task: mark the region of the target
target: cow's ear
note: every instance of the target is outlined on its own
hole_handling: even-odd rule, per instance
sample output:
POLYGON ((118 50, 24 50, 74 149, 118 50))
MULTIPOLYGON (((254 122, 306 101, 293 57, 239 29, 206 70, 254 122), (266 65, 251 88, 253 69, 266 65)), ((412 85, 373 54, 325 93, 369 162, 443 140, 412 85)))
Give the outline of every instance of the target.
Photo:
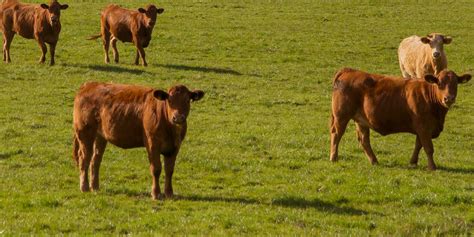
POLYGON ((460 84, 468 82, 471 78, 471 75, 469 74, 464 74, 463 76, 459 77, 458 78, 458 83, 460 84))
POLYGON ((425 81, 426 81, 430 83, 438 84, 438 80, 434 75, 428 74, 424 76, 425 81))
POLYGON ((153 93, 154 97, 159 100, 164 100, 168 99, 169 95, 165 91, 159 90, 155 90, 153 93))
POLYGON ((193 101, 197 101, 203 98, 205 93, 201 90, 196 90, 192 91, 190 96, 193 101))
POLYGON ((427 44, 431 43, 430 42, 430 38, 429 40, 427 37, 423 37, 420 39, 422 43, 427 44))
POLYGON ((49 6, 48 5, 43 3, 44 4, 39 5, 41 6, 41 8, 45 9, 49 9, 49 6))
POLYGON ((452 41, 452 37, 446 36, 448 37, 444 37, 443 42, 445 44, 450 44, 452 41))
POLYGON ((161 14, 165 11, 164 10, 163 8, 159 8, 158 10, 157 8, 157 13, 160 14, 161 14))
POLYGON ((140 8, 137 10, 141 13, 146 13, 146 10, 144 8, 140 8))
POLYGON ((68 8, 69 7, 68 4, 62 4, 60 8, 62 10, 64 10, 68 8))

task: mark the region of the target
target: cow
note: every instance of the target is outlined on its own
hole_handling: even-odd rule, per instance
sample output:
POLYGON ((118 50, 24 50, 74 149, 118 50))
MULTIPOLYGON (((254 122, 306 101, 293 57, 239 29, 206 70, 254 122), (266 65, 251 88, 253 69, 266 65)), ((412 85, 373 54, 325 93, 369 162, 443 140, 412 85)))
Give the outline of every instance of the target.
POLYGON ((447 58, 444 49, 444 45, 452 43, 452 38, 438 33, 431 33, 425 37, 413 36, 404 39, 400 44, 398 51, 399 63, 402 74, 403 77, 407 79, 412 78, 423 78, 425 74, 432 74, 436 76, 443 70, 447 68, 447 58))
POLYGON ((50 61, 50 65, 55 65, 55 51, 61 29, 60 16, 61 10, 64 10, 68 8, 68 4, 60 4, 57 0, 52 0, 49 5, 45 4, 25 4, 21 3, 16 0, 4 0, 0 7, 0 29, 3 33, 3 61, 7 63, 11 63, 10 52, 10 48, 14 35, 17 34, 27 39, 35 39, 38 43, 42 51, 39 63, 43 64, 45 62, 47 49, 46 44, 50 44, 50 53, 51 57, 50 61))
POLYGON ((111 44, 112 46, 115 64, 119 62, 119 56, 116 44, 117 40, 124 42, 131 42, 135 45, 137 49, 135 61, 135 65, 139 65, 139 57, 141 57, 143 66, 147 66, 144 48, 147 48, 151 40, 152 32, 156 22, 157 14, 162 14, 165 10, 162 8, 158 8, 154 5, 148 5, 145 9, 140 7, 137 11, 125 9, 117 5, 111 4, 104 9, 101 13, 101 34, 89 37, 89 41, 97 38, 102 37, 104 52, 105 50, 105 64, 110 62, 108 51, 111 44))
POLYGON ((161 171, 160 155, 164 155, 165 183, 164 193, 166 198, 173 198, 172 179, 176 158, 187 131, 187 118, 190 111, 190 102, 199 100, 204 97, 204 92, 200 90, 190 91, 185 85, 177 85, 172 87, 166 92, 162 90, 139 86, 131 85, 91 82, 82 85, 76 95, 74 100, 73 123, 74 131, 73 158, 80 170, 80 188, 81 192, 95 191, 99 189, 99 170, 103 154, 107 143, 111 143, 118 147, 125 149, 141 147, 145 147, 147 151, 151 174, 153 178, 152 190, 151 194, 154 200, 162 197, 159 184, 159 178, 161 171), (87 175, 90 168, 90 183, 87 175))
POLYGON ((428 170, 436 170, 436 166, 433 160, 434 149, 432 139, 438 137, 443 130, 446 114, 456 100, 458 84, 465 83, 471 79, 471 74, 459 76, 452 71, 443 70, 436 76, 427 73, 422 80, 405 80, 401 78, 372 74, 349 68, 344 68, 337 72, 333 80, 332 105, 332 111, 330 131, 331 136, 330 161, 338 161, 338 146, 348 123, 351 119, 355 121, 358 139, 367 157, 372 164, 378 164, 377 159, 371 147, 369 135, 370 128, 383 136, 396 133, 410 133, 416 135, 416 143, 410 162, 411 166, 417 166, 419 151, 423 147, 428 157, 428 170))

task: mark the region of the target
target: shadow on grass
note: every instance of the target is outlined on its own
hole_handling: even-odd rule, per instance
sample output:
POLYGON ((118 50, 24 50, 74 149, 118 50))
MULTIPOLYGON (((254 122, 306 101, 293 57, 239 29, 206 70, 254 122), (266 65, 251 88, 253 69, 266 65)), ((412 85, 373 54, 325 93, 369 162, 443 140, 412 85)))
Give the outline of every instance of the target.
MULTIPOLYGON (((303 198, 295 197, 286 197, 282 198, 273 199, 270 205, 273 205, 291 208, 302 208, 300 209, 313 208, 317 209, 320 211, 338 214, 351 215, 366 215, 370 213, 363 210, 356 209, 351 207, 341 207, 331 203, 317 199, 307 200, 303 198)), ((237 198, 229 197, 218 197, 206 196, 192 195, 190 196, 180 196, 175 199, 180 200, 184 200, 204 202, 230 202, 244 204, 248 204, 269 205, 264 202, 260 201, 256 199, 249 198, 235 197, 237 198)))
POLYGON ((118 73, 126 73, 138 75, 146 73, 150 73, 142 69, 131 69, 123 67, 112 65, 93 65, 73 64, 64 64, 64 66, 81 68, 86 69, 97 71, 105 72, 118 73))
POLYGON ((438 166, 438 170, 447 172, 451 173, 466 174, 474 174, 474 168, 460 168, 442 167, 438 166))
POLYGON ((190 66, 185 65, 165 64, 154 64, 154 66, 168 68, 172 69, 190 71, 194 71, 210 73, 227 74, 239 76, 243 75, 243 74, 237 71, 231 69, 221 68, 208 67, 190 66))
POLYGON ((304 209, 308 208, 312 208, 317 209, 321 211, 338 214, 353 215, 365 215, 370 214, 366 211, 350 207, 341 207, 329 202, 317 199, 308 200, 303 198, 295 197, 283 197, 285 198, 280 198, 272 200, 272 205, 276 205, 285 207, 300 208, 304 209))
POLYGON ((0 153, 0 160, 4 160, 23 153, 23 150, 19 149, 21 150, 12 151, 3 153, 0 153))

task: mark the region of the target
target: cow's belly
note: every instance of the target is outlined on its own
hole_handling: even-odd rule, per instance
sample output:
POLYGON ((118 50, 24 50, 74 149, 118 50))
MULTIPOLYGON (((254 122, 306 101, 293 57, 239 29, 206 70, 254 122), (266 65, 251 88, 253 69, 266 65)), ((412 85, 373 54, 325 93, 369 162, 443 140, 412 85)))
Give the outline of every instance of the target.
POLYGON ((123 117, 119 119, 108 117, 102 119, 101 126, 99 132, 107 141, 121 148, 129 148, 142 147, 144 146, 143 135, 143 128, 139 120, 132 118, 123 117))
POLYGON ((373 130, 382 135, 387 135, 397 133, 414 133, 409 119, 405 119, 395 116, 392 117, 384 115, 382 116, 374 116, 368 119, 364 114, 358 113, 354 117, 354 121, 355 121, 362 126, 367 127, 373 130))
POLYGON ((34 39, 34 33, 33 26, 28 25, 24 24, 26 25, 17 25, 14 27, 14 31, 19 35, 25 38, 30 39, 34 39))
POLYGON ((132 42, 132 34, 130 30, 128 28, 124 29, 116 28, 118 29, 112 29, 111 32, 112 36, 119 40, 123 42, 132 42))

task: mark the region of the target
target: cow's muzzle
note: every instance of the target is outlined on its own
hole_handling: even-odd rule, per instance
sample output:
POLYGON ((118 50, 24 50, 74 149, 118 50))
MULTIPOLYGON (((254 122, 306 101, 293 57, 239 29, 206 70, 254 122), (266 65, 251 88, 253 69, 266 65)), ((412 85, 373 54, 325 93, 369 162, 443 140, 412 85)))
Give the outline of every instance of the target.
POLYGON ((453 96, 446 96, 443 98, 443 102, 447 108, 450 108, 455 102, 455 97, 453 96))
POLYGON ((433 52, 433 57, 436 58, 437 58, 441 55, 440 52, 433 52))
POLYGON ((172 117, 172 122, 175 124, 182 124, 186 121, 186 117, 184 115, 178 114, 174 114, 172 117))

